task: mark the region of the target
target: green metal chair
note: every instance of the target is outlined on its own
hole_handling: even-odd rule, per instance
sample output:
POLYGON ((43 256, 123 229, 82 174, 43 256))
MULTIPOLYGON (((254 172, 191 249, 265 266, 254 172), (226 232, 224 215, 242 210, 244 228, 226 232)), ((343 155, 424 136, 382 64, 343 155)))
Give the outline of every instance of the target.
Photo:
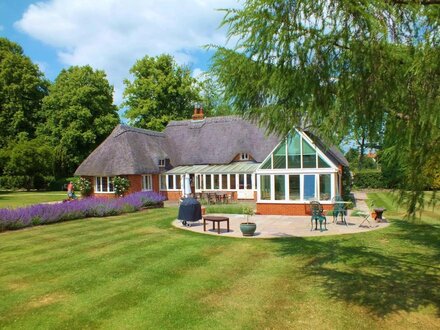
POLYGON ((333 222, 337 224, 339 214, 341 218, 341 222, 347 226, 348 226, 346 220, 347 211, 345 205, 346 204, 340 203, 337 202, 341 202, 344 200, 338 195, 332 198, 332 202, 334 205, 332 212, 333 216, 333 222))
POLYGON ((315 221, 315 230, 317 230, 317 225, 319 221, 320 227, 320 231, 327 230, 326 225, 327 220, 323 212, 323 208, 321 204, 319 202, 315 201, 311 201, 310 203, 311 213, 312 214, 311 219, 311 232, 313 229, 313 221, 315 221), (322 226, 324 222, 324 230, 322 226))

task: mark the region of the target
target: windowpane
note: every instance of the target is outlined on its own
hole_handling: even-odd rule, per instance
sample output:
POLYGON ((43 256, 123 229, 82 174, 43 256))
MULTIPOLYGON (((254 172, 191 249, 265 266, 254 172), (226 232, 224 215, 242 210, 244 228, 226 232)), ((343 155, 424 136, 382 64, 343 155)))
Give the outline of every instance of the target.
POLYGON ((315 175, 304 175, 304 199, 307 200, 315 198, 315 175))
POLYGON ((275 200, 285 200, 285 175, 276 175, 274 176, 275 182, 275 200))
POLYGON ((318 157, 318 167, 321 168, 330 168, 330 165, 319 156, 318 157))
POLYGON ((289 178, 289 199, 292 200, 300 200, 300 176, 298 175, 290 175, 289 178))
POLYGON ((195 189, 200 189, 200 175, 195 175, 195 189))
POLYGON ((214 189, 219 189, 219 175, 214 175, 214 189))
POLYGON ((96 190, 97 192, 101 192, 102 190, 101 181, 101 177, 96 177, 96 190))
POLYGON ((227 176, 228 175, 224 174, 222 176, 222 189, 225 190, 227 189, 227 176))
POLYGON ((261 200, 269 200, 271 199, 270 182, 270 176, 268 175, 261 175, 260 178, 260 196, 261 200))
POLYGON ((272 156, 271 156, 262 164, 261 169, 271 169, 271 160, 272 156))
POLYGON ((236 189, 236 175, 234 174, 230 174, 230 189, 236 189))
POLYGON ((322 174, 318 177, 320 177, 320 200, 330 200, 331 196, 331 174, 322 174))
POLYGON ((177 175, 175 176, 176 178, 176 189, 181 189, 181 175, 177 175))
POLYGON ((302 142, 303 150, 303 168, 316 168, 316 151, 312 148, 308 142, 303 139, 303 144, 302 142))
POLYGON ((293 137, 289 135, 288 140, 288 168, 301 168, 301 152, 300 145, 301 139, 299 135, 300 134, 295 133, 293 137))
POLYGON ((108 190, 108 178, 106 177, 102 177, 102 190, 103 192, 107 192, 108 190))
POLYGON ((282 168, 286 168, 286 145, 284 141, 274 152, 273 155, 273 168, 278 169, 282 168))
POLYGON ((239 189, 244 189, 244 174, 239 174, 239 189))
POLYGON ((162 190, 166 190, 166 176, 164 175, 160 175, 160 189, 162 190))
POLYGON ((206 189, 208 190, 212 189, 211 184, 211 175, 206 175, 206 189))
POLYGON ((246 180, 247 180, 246 185, 246 189, 252 189, 252 174, 247 174, 246 177, 247 175, 246 180))
POLYGON ((112 192, 114 191, 113 184, 113 177, 109 177, 108 180, 109 178, 108 182, 109 180, 109 190, 107 191, 112 192))
POLYGON ((174 189, 173 175, 169 175, 167 176, 168 178, 168 189, 174 189))

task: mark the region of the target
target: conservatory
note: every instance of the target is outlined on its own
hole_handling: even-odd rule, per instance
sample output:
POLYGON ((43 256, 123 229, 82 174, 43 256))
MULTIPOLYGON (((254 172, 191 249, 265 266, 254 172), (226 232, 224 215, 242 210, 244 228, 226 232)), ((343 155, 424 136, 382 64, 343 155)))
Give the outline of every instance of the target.
POLYGON ((295 129, 287 136, 261 164, 256 171, 257 187, 257 212, 264 214, 293 214, 292 211, 303 213, 311 200, 316 200, 324 204, 331 205, 333 197, 340 194, 341 176, 341 167, 335 164, 313 141, 306 133, 295 129))

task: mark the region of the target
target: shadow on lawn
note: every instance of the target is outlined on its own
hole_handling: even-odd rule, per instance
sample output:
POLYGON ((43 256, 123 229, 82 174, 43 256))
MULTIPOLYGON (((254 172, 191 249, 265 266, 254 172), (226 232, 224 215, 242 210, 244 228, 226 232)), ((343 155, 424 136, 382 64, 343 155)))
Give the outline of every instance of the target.
POLYGON ((440 250, 439 231, 433 226, 418 225, 396 221, 392 226, 397 226, 396 231, 391 233, 384 233, 383 236, 371 235, 371 240, 366 242, 369 246, 362 245, 365 241, 358 240, 355 235, 351 237, 346 237, 314 239, 303 238, 293 239, 280 239, 275 241, 280 245, 279 250, 282 255, 309 257, 308 261, 304 268, 304 273, 316 278, 331 298, 363 306, 379 317, 398 311, 416 311, 419 307, 431 305, 435 305, 440 316, 440 266, 438 260, 440 250), (417 252, 417 245, 424 244, 431 250, 431 254, 417 252), (392 249, 396 246, 404 246, 404 250, 410 249, 410 253, 399 253, 399 248, 392 249), (387 244, 378 242, 383 239, 388 240, 387 244), (375 247, 375 240, 381 248, 375 247))

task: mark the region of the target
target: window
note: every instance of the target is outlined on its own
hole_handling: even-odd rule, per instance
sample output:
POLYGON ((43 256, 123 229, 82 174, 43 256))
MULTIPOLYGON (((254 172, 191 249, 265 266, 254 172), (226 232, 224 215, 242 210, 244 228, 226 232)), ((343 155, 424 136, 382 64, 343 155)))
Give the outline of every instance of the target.
POLYGON ((276 175, 274 176, 275 184, 275 200, 285 200, 285 175, 276 175))
POLYGON ((244 181, 244 174, 239 174, 239 188, 237 189, 243 189, 245 188, 244 181))
POLYGON ((252 189, 253 184, 252 175, 253 174, 246 174, 246 189, 250 189, 248 190, 252 189))
POLYGON ((271 198, 271 190, 270 186, 271 178, 269 175, 261 175, 260 178, 260 196, 261 200, 270 200, 271 198))
POLYGON ((298 175, 289 175, 289 200, 300 200, 300 176, 298 175))
POLYGON ((296 134, 292 137, 290 134, 288 137, 288 168, 301 168, 301 149, 300 145, 301 141, 301 138, 299 134, 296 134))
POLYGON ((320 197, 319 199, 323 201, 332 199, 331 198, 331 174, 321 174, 319 177, 319 181, 320 197))
POLYGON ((230 189, 232 190, 236 189, 236 175, 234 174, 230 174, 230 189))
POLYGON ((175 177, 174 175, 176 182, 175 180, 176 184, 175 189, 179 189, 177 190, 181 189, 181 182, 182 176, 180 175, 176 175, 175 177))
POLYGON ((276 169, 282 169, 286 168, 286 145, 284 141, 274 152, 273 155, 273 168, 276 169))
POLYGON ((318 156, 318 167, 321 168, 330 168, 330 165, 320 156, 318 156))
POLYGON ((227 175, 225 174, 223 174, 222 177, 222 187, 220 187, 224 190, 228 189, 227 185, 228 185, 227 175))
POLYGON ((195 189, 201 189, 200 182, 201 182, 200 177, 200 175, 195 175, 195 189))
POLYGON ((212 189, 211 182, 211 175, 206 175, 206 179, 205 183, 206 185, 206 189, 208 190, 212 189))
POLYGON ((170 190, 174 189, 174 176, 172 175, 167 175, 168 186, 168 190, 170 190))
POLYGON ((165 159, 159 159, 158 164, 159 167, 165 167, 165 159))
POLYGON ((303 161, 303 168, 316 168, 316 152, 308 142, 303 139, 302 141, 303 161))
POLYGON ((240 160, 249 160, 249 154, 247 153, 241 153, 240 156, 240 160))
POLYGON ((152 190, 152 175, 143 175, 142 178, 142 189, 143 191, 147 191, 152 190))
POLYGON ((166 187, 166 175, 160 175, 159 179, 160 183, 160 190, 164 190, 168 189, 166 187))
POLYGON ((214 189, 219 189, 219 175, 214 175, 214 189))
POLYGON ((304 185, 303 189, 304 193, 304 200, 309 200, 315 198, 315 175, 304 175, 304 185))
POLYGON ((95 192, 112 192, 114 191, 113 182, 113 177, 96 177, 95 182, 95 192))

